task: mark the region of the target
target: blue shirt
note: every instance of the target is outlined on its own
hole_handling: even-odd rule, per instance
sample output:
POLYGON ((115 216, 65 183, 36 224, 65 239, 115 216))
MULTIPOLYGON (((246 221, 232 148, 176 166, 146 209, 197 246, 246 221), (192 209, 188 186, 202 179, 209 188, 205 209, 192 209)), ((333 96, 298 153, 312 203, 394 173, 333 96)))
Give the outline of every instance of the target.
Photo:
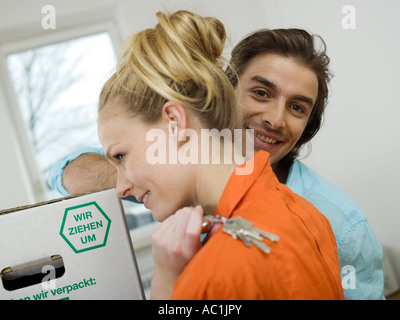
MULTIPOLYGON (((383 292, 384 283, 382 267, 383 255, 382 248, 366 218, 362 211, 352 198, 339 188, 323 179, 317 174, 302 163, 297 160, 291 166, 287 182, 287 186, 296 193, 312 203, 329 221, 336 239, 339 259, 341 270, 342 283, 346 299, 384 299, 383 292)), ((62 176, 65 166, 82 154, 95 152, 104 155, 102 148, 83 148, 76 151, 59 160, 50 170, 48 180, 49 184, 64 196, 70 195, 62 184, 62 176)), ((315 279, 318 281, 318 274, 315 279)))
POLYGON ((341 270, 342 283, 346 299, 384 299, 383 292, 384 285, 382 268, 383 254, 382 248, 365 216, 360 208, 351 197, 338 187, 326 181, 300 161, 296 160, 291 166, 286 184, 290 189, 310 202, 329 220, 336 239, 339 259, 341 270))

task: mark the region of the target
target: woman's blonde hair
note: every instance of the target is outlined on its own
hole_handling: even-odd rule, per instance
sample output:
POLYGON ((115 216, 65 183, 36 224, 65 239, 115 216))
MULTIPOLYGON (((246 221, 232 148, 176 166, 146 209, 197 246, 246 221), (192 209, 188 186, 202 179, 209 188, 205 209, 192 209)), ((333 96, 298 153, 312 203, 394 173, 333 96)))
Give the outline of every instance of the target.
POLYGON ((118 98, 122 100, 130 114, 141 116, 143 120, 149 122, 156 121, 161 115, 162 107, 168 100, 178 103, 196 113, 200 118, 204 126, 221 130, 225 128, 232 129, 241 128, 241 117, 236 96, 232 85, 224 73, 223 67, 226 62, 222 57, 226 36, 225 28, 218 19, 211 17, 202 17, 187 11, 178 11, 169 16, 160 12, 156 13, 159 21, 154 29, 147 29, 130 37, 118 61, 117 70, 105 84, 100 95, 99 112, 108 101, 118 98))

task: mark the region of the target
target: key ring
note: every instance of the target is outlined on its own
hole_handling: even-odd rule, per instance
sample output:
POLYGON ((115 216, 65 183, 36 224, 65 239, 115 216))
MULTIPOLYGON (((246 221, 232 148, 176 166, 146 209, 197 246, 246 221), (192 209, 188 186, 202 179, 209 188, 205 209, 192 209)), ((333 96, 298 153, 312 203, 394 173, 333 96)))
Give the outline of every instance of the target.
POLYGON ((202 226, 201 231, 202 234, 207 233, 213 228, 213 226, 219 223, 222 223, 227 219, 219 215, 214 216, 210 215, 204 215, 203 218, 202 226))

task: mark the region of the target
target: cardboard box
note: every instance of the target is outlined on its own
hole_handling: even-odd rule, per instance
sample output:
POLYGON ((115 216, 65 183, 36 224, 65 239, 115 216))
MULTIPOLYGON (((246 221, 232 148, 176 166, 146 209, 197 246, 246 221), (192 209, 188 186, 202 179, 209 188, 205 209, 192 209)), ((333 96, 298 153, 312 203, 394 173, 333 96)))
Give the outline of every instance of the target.
POLYGON ((31 206, 17 208, 0 212, 0 299, 5 300, 88 299, 144 299, 144 293, 130 236, 121 202, 113 189, 76 197, 64 198, 31 206))

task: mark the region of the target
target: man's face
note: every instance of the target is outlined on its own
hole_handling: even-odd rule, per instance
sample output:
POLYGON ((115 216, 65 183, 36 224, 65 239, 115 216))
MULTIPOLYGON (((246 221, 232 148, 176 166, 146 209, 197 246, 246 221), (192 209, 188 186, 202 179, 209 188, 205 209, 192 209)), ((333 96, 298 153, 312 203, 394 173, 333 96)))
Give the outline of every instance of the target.
POLYGON ((254 144, 256 151, 264 150, 270 153, 270 161, 272 165, 276 164, 291 151, 303 133, 316 100, 318 92, 318 82, 316 74, 310 69, 300 64, 293 59, 274 54, 264 54, 255 57, 249 63, 241 76, 235 89, 241 104, 244 108, 245 128, 254 129, 254 144))

